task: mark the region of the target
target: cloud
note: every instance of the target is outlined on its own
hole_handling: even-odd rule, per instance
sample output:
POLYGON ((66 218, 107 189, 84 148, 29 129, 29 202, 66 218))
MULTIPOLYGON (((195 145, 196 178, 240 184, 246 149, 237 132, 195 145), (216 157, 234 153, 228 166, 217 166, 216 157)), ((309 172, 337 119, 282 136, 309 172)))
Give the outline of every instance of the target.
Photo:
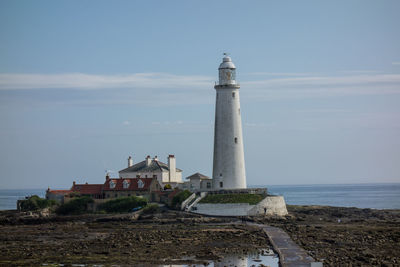
POLYGON ((339 73, 356 74, 367 74, 382 73, 382 71, 372 70, 343 70, 345 71, 340 71, 339 73))
MULTIPOLYGON (((144 106, 171 105, 213 104, 214 100, 214 77, 198 75, 178 75, 163 73, 142 73, 111 75, 97 75, 77 73, 57 74, 18 74, 2 73, 0 77, 0 92, 6 92, 18 90, 38 90, 45 89, 53 91, 58 90, 80 92, 79 97, 63 98, 57 97, 56 100, 68 103, 72 102, 77 104, 90 105, 131 104, 133 103, 144 106)), ((321 75, 301 73, 297 74, 288 73, 284 76, 270 76, 259 80, 242 78, 241 83, 241 96, 244 101, 266 101, 278 99, 305 98, 317 98, 352 95, 373 95, 400 94, 400 74, 368 73, 361 74, 357 72, 337 75, 321 75)), ((11 103, 12 97, 22 97, 4 93, 2 99, 4 104, 11 103)), ((26 101, 32 102, 32 94, 26 101)), ((47 97, 40 101, 49 101, 47 97)))
POLYGON ((263 76, 308 76, 313 74, 311 73, 294 73, 276 72, 254 72, 250 73, 245 73, 241 75, 243 75, 263 76))
POLYGON ((248 81, 242 82, 242 88, 249 88, 251 92, 247 93, 248 97, 260 100, 269 100, 279 98, 303 98, 326 97, 352 95, 369 95, 400 94, 400 74, 365 74, 363 75, 351 75, 329 76, 290 77, 284 78, 267 79, 256 81, 248 81))
POLYGON ((213 81, 212 77, 204 76, 177 75, 162 73, 140 73, 130 74, 108 75, 97 75, 78 73, 54 74, 22 74, 4 73, 0 75, 0 90, 27 89, 57 89, 61 88, 78 89, 101 89, 124 88, 173 88, 200 87, 209 86, 213 81))

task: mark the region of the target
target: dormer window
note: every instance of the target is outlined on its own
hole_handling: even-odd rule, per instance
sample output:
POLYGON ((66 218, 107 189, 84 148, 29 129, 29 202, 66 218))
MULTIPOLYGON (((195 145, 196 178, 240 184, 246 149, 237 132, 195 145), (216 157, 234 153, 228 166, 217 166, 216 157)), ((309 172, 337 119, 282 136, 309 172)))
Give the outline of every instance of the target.
POLYGON ((142 180, 140 178, 138 181, 138 188, 143 188, 144 186, 144 184, 142 180))
POLYGON ((130 183, 129 182, 128 180, 124 180, 123 183, 123 188, 125 189, 129 188, 130 183))
POLYGON ((113 180, 110 180, 109 185, 109 186, 111 189, 115 188, 116 184, 113 180))

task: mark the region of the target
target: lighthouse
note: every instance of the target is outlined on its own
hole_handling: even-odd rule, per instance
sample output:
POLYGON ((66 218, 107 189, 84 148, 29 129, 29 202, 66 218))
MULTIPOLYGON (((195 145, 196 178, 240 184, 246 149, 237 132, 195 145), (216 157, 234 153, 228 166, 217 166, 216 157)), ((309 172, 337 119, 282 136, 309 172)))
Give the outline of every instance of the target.
POLYGON ((224 54, 223 61, 219 67, 219 81, 214 87, 216 91, 215 126, 214 131, 213 181, 213 190, 234 189, 241 189, 246 188, 246 180, 242 129, 240 103, 239 90, 240 86, 236 81, 236 68, 228 54, 224 54))

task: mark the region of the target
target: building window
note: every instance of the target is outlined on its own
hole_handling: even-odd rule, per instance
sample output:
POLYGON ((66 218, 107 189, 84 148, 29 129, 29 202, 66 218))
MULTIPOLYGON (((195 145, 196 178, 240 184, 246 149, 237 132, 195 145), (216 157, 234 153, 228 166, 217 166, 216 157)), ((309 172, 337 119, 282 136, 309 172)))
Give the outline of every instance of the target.
POLYGON ((145 178, 148 178, 147 174, 146 176, 145 174, 145 178))
POLYGON ((107 198, 110 198, 110 194, 107 194, 107 198))
POLYGON ((220 182, 220 188, 224 187, 223 186, 223 182, 220 182))
POLYGON ((115 188, 116 184, 112 179, 109 183, 109 187, 112 189, 115 188))
POLYGON ((207 187, 208 189, 211 188, 211 183, 209 182, 207 182, 207 187))
POLYGON ((232 92, 232 97, 235 98, 235 92, 232 92))
POLYGON ((132 196, 130 195, 132 194, 128 194, 128 197, 132 196))
POLYGON ((116 199, 118 196, 118 194, 115 194, 116 199))
POLYGON ((222 177, 222 173, 220 173, 219 176, 222 177))
POLYGON ((123 188, 125 189, 129 188, 130 182, 129 184, 128 180, 124 180, 123 183, 123 188))
POLYGON ((144 186, 144 185, 143 181, 139 179, 138 182, 138 188, 143 188, 144 186))
POLYGON ((235 144, 239 143, 238 142, 238 138, 236 136, 234 139, 235 144))
POLYGON ((153 178, 157 178, 157 175, 153 175, 153 178))

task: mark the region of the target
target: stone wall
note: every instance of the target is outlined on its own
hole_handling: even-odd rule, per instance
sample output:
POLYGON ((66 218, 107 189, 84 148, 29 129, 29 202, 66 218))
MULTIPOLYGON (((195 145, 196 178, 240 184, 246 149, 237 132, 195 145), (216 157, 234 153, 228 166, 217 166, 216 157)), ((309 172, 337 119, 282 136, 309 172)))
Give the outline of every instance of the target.
POLYGON ((208 215, 225 216, 260 216, 267 215, 284 216, 288 214, 285 201, 283 196, 268 196, 265 198, 256 205, 251 205, 247 203, 216 204, 198 203, 194 207, 191 212, 208 215))
POLYGON ((209 215, 226 216, 246 216, 249 210, 250 210, 256 205, 250 205, 247 203, 243 203, 221 204, 213 204, 199 203, 195 205, 196 210, 192 210, 193 212, 203 214, 209 215))

